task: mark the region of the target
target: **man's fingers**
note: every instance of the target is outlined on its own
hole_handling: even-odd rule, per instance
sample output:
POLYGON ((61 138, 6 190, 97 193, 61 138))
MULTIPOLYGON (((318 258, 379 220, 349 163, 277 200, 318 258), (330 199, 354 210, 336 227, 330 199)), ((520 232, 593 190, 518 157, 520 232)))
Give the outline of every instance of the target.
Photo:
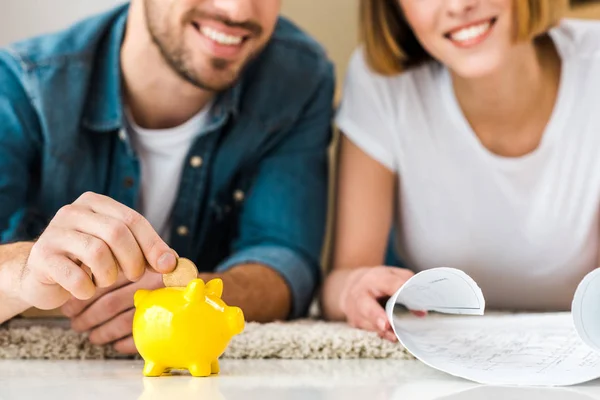
MULTIPOLYGON (((127 207, 108 197, 92 193, 85 193, 73 204, 83 205, 89 208, 94 212, 112 217, 121 221, 129 228, 136 240, 149 265, 158 272, 165 273, 173 271, 176 265, 177 261, 175 254, 156 232, 148 221, 139 213, 127 207)), ((133 280, 137 280, 143 273, 143 271, 135 270, 133 271, 124 271, 127 277, 133 280)))
POLYGON ((122 354, 129 355, 137 354, 138 352, 134 342, 133 337, 130 336, 120 340, 115 343, 113 347, 117 352, 122 354))
POLYGON ((129 309, 133 306, 133 301, 134 295, 138 287, 132 284, 130 284, 102 296, 80 314, 73 318, 71 325, 72 329, 78 332, 85 332, 97 326, 99 326, 109 321, 114 317, 129 309))
POLYGON ((59 212, 57 220, 57 225, 64 228, 86 233, 96 237, 104 241, 110 249, 119 267, 124 271, 134 271, 140 273, 136 278, 132 272, 129 276, 131 281, 135 281, 143 275, 147 265, 146 260, 133 234, 125 223, 118 219, 105 215, 94 212, 89 208, 85 206, 76 204, 64 207, 59 212))
POLYGON ((97 289, 95 294, 92 298, 85 300, 71 299, 64 304, 61 308, 61 312, 66 316, 70 318, 76 317, 86 310, 90 306, 100 298, 110 292, 120 288, 131 283, 123 274, 120 274, 118 278, 116 283, 109 287, 105 288, 97 289))
MULTIPOLYGON (((65 253, 74 260, 79 260, 92 270, 95 281, 97 287, 107 287, 115 283, 118 276, 118 268, 110 250, 107 244, 97 237, 87 234, 68 229, 59 228, 55 227, 52 234, 47 236, 44 244, 58 253, 65 253)), ((79 268, 89 279, 89 276, 84 269, 79 268)))
POLYGON ((108 322, 100 326, 92 331, 89 336, 89 339, 92 344, 102 345, 107 344, 126 337, 132 334, 133 317, 136 309, 131 309, 121 314, 120 314, 108 322))
POLYGON ((73 295, 75 298, 83 300, 93 297, 95 291, 95 287, 90 278, 79 266, 66 256, 55 256, 45 260, 48 269, 46 271, 48 279, 60 286, 73 295))

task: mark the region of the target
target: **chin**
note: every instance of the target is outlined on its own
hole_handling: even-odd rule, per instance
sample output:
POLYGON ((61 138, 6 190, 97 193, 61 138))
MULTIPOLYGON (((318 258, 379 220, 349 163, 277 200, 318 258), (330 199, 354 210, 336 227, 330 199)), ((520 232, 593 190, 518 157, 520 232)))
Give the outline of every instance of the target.
POLYGON ((227 89, 234 85, 238 79, 241 70, 235 65, 229 65, 223 68, 215 67, 210 61, 196 64, 196 68, 193 69, 193 75, 196 86, 210 91, 219 92, 227 89))
POLYGON ((448 68, 452 70, 454 74, 464 79, 478 79, 487 77, 495 74, 503 67, 498 57, 483 56, 481 57, 474 58, 451 64, 447 64, 448 68))

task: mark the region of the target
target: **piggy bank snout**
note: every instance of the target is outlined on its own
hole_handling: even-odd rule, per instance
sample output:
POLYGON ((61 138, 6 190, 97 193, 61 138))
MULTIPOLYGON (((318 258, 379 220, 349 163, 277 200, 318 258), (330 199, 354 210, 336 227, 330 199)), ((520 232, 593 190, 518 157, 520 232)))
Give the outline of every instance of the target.
POLYGON ((229 329, 232 336, 238 335, 243 332, 245 325, 245 321, 244 316, 242 310, 238 307, 229 307, 227 311, 228 317, 227 315, 229 329))

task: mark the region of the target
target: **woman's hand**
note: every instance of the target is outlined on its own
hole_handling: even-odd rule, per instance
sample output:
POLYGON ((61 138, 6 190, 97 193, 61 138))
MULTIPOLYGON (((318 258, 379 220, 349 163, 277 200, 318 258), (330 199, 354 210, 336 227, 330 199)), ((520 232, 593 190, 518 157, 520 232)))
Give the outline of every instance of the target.
POLYGON ((376 332, 381 336, 392 341, 396 339, 380 301, 393 295, 414 274, 410 271, 394 267, 378 266, 384 263, 395 216, 394 210, 398 192, 399 178, 396 173, 365 152, 344 135, 341 135, 337 185, 336 225, 332 264, 332 271, 325 280, 321 296, 323 315, 330 320, 347 320, 352 326, 376 332))
MULTIPOLYGON (((340 299, 340 308, 345 315, 349 324, 354 327, 376 332, 382 337, 391 341, 397 341, 389 322, 385 310, 379 301, 390 297, 399 290, 402 285, 414 275, 411 271, 394 267, 377 266, 375 267, 364 267, 346 271, 345 283, 342 287, 340 299)), ((413 312, 417 315, 424 315, 424 312, 413 312)))

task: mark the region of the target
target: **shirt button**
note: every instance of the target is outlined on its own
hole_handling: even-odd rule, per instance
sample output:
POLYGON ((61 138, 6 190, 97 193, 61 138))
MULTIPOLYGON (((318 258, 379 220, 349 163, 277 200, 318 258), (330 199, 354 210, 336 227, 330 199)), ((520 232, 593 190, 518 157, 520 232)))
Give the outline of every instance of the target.
POLYGON ((245 193, 241 190, 236 190, 233 195, 234 200, 238 202, 242 202, 245 198, 245 193))
POLYGON ((123 182, 124 187, 128 189, 132 188, 134 185, 134 179, 131 177, 126 177, 123 182))
POLYGON ((198 168, 202 166, 203 165, 203 161, 202 157, 198 156, 192 156, 190 160, 190 165, 194 168, 198 168))
POLYGON ((122 130, 119 130, 118 136, 121 141, 125 141, 126 139, 126 133, 124 129, 120 129, 122 130))
POLYGON ((179 236, 187 236, 189 232, 189 229, 185 226, 180 226, 177 228, 177 232, 179 236))

